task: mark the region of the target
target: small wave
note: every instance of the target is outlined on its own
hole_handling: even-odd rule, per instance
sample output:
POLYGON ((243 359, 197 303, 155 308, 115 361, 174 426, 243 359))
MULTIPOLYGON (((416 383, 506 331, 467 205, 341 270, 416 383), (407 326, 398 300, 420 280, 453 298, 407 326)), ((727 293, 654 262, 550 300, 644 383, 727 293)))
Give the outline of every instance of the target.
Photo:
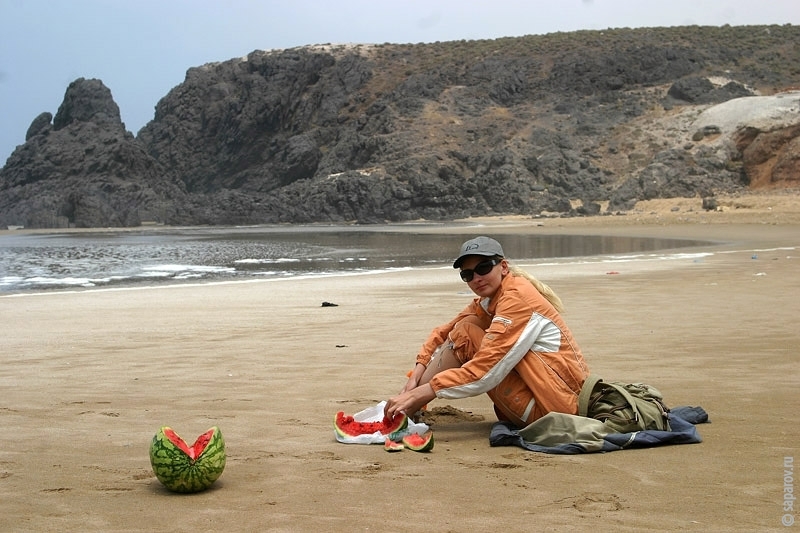
POLYGON ((37 286, 72 286, 95 287, 98 283, 102 283, 102 280, 96 280, 88 278, 76 277, 63 277, 59 278, 41 277, 31 277, 29 278, 25 278, 22 283, 37 286))
POLYGON ((302 260, 295 258, 288 258, 266 259, 253 259, 249 258, 247 259, 242 259, 234 261, 235 263, 240 264, 270 264, 293 263, 298 263, 302 260))
POLYGON ((696 253, 652 254, 636 254, 605 256, 601 256, 585 258, 570 258, 565 260, 542 262, 534 262, 522 261, 525 264, 540 266, 577 265, 603 263, 615 263, 677 260, 700 259, 714 255, 712 252, 700 252, 696 253))
POLYGON ((146 272, 164 272, 168 273, 185 272, 212 273, 226 273, 235 272, 235 268, 219 266, 192 265, 168 264, 164 265, 145 266, 141 269, 146 272))

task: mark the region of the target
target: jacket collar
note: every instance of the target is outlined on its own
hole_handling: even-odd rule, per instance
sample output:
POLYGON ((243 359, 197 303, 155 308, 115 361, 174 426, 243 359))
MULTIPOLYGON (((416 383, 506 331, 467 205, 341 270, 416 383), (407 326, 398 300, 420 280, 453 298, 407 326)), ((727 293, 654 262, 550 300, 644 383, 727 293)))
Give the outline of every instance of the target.
POLYGON ((504 276, 498 289, 492 297, 485 297, 480 299, 480 305, 488 314, 493 316, 495 314, 496 304, 500 297, 506 289, 509 284, 513 283, 510 278, 514 277, 510 272, 505 276, 504 276))

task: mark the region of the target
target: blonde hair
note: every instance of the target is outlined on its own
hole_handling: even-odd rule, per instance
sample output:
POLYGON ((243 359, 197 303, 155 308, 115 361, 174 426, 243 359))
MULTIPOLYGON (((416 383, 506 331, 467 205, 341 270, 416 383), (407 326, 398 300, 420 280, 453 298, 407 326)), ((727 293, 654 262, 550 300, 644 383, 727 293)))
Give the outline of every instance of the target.
POLYGON ((559 313, 563 312, 564 308, 561 300, 555 292, 546 284, 540 281, 530 274, 519 267, 511 264, 507 261, 509 272, 516 277, 522 277, 528 280, 544 298, 548 300, 559 313))

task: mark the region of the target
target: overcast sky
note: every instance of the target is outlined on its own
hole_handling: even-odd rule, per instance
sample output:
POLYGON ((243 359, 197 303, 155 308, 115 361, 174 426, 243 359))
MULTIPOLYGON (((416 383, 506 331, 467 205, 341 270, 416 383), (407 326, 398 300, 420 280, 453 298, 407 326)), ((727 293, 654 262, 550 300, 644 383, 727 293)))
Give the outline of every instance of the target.
POLYGON ((128 129, 135 134, 154 116, 154 106, 170 89, 183 81, 187 68, 246 55, 256 49, 267 50, 326 43, 410 43, 494 38, 586 29, 696 25, 800 24, 800 1, 796 0, 547 0, 74 0, 0 0, 0 166, 17 146, 22 143, 31 120, 44 111, 56 113, 69 83, 80 77, 101 79, 110 89, 128 129))

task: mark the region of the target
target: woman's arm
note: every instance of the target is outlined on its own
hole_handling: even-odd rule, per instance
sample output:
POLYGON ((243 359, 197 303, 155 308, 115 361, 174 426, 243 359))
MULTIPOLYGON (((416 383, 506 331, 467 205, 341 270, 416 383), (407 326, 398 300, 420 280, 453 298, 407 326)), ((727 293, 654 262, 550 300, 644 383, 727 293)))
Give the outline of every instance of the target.
POLYGON ((426 366, 420 363, 417 363, 414 368, 409 375, 409 378, 405 385, 400 392, 401 394, 417 387, 419 384, 420 379, 426 370, 426 366))
POLYGON ((447 323, 437 327, 431 332, 426 340, 423 344, 417 357, 416 362, 427 367, 435 350, 447 340, 450 332, 456 324, 464 318, 468 316, 477 314, 476 306, 479 306, 478 301, 474 300, 454 318, 447 323))

